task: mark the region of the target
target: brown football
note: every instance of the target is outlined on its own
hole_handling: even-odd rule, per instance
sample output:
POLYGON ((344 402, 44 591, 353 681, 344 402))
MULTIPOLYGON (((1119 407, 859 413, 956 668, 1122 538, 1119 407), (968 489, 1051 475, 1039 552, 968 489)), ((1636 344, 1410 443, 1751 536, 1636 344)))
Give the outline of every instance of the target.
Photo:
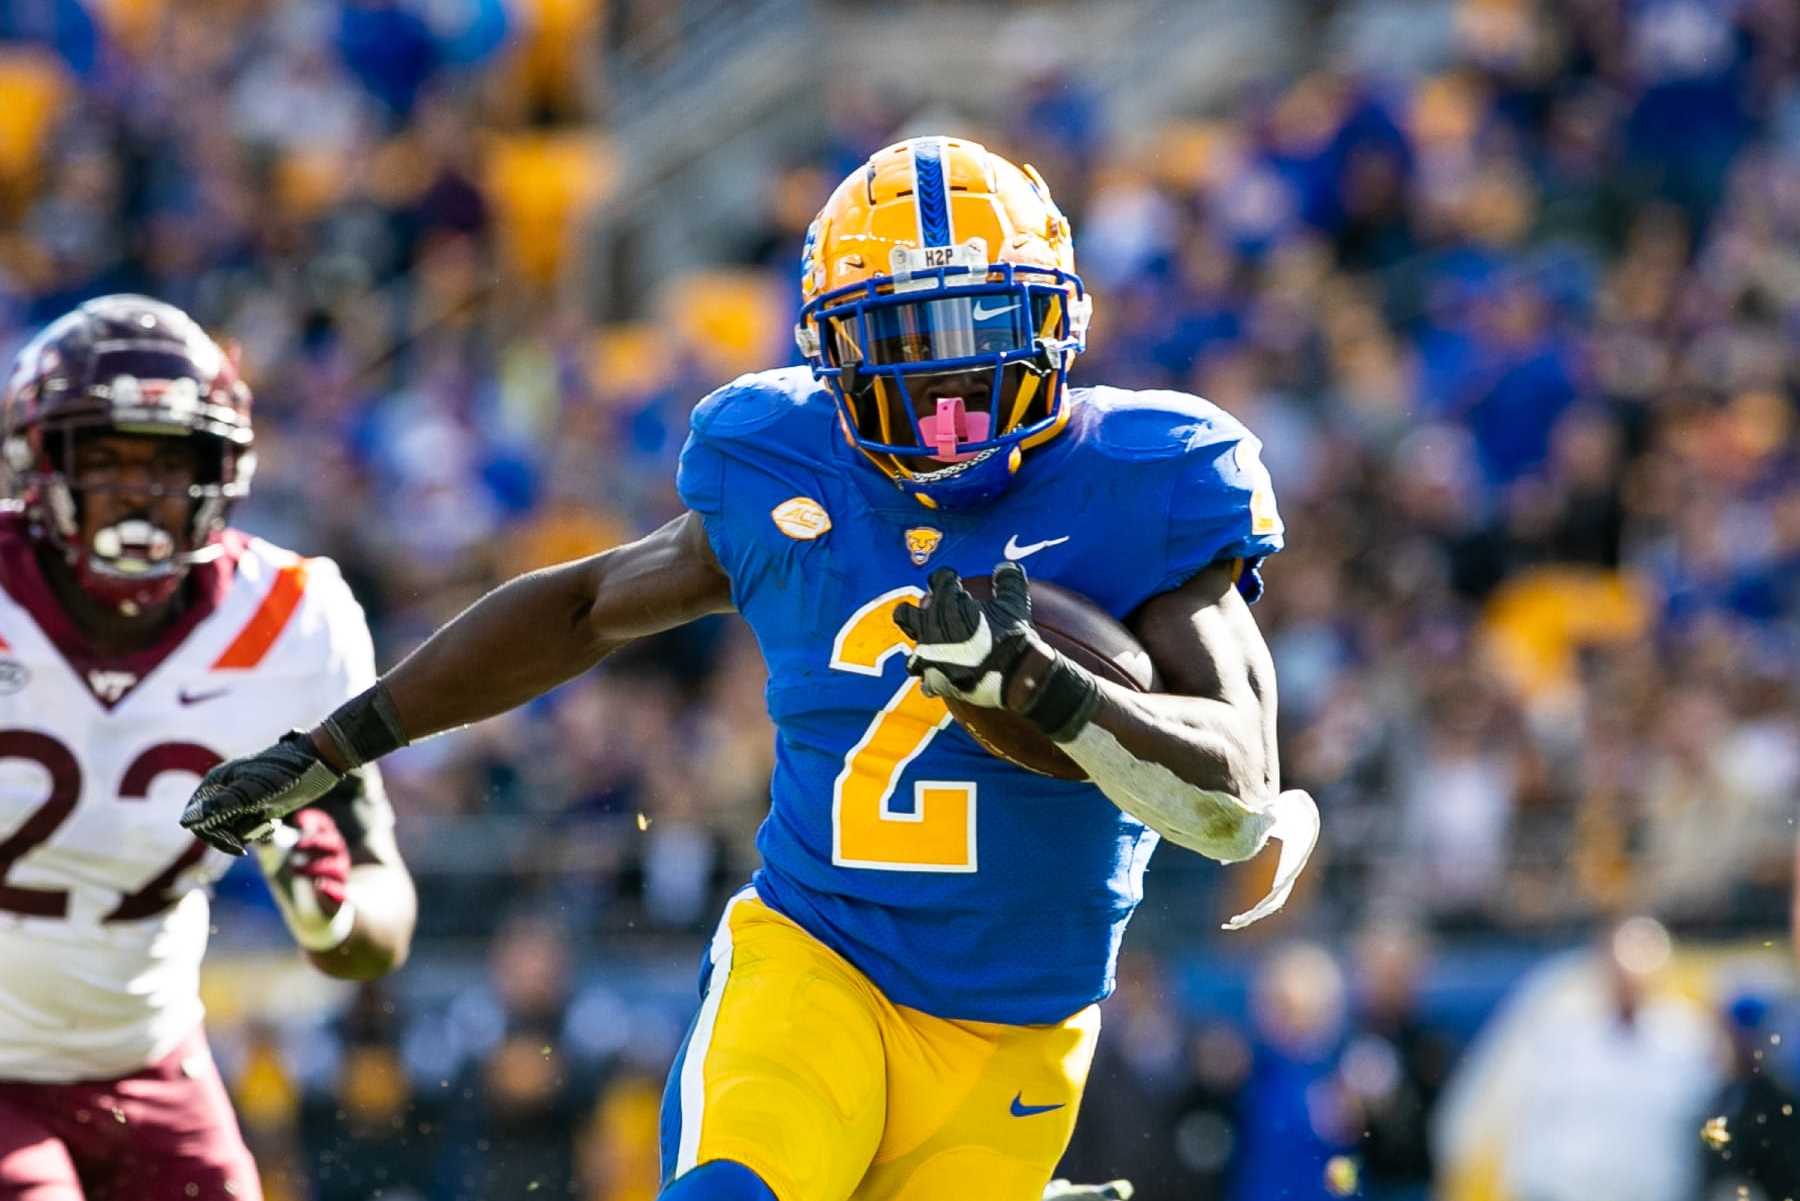
MULTIPOLYGON (((1148 652, 1124 625, 1084 597, 1045 581, 1030 581, 1033 623, 1046 642, 1101 678, 1140 692, 1155 691, 1160 685, 1148 652)), ((1003 710, 974 706, 946 697, 949 710, 971 737, 987 751, 1035 773, 1064 779, 1085 780, 1088 774, 1064 754, 1059 747, 1022 717, 1003 710)), ((964 578, 964 587, 979 600, 992 595, 989 577, 964 578)))

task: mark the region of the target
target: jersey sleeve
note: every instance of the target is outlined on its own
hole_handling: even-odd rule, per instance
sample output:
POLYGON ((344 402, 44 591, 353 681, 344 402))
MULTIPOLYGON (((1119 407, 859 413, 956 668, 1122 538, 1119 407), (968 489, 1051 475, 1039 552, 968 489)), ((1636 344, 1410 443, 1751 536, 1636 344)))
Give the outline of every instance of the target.
MULTIPOLYGON (((321 717, 348 699, 372 686, 377 678, 374 648, 364 612, 336 565, 329 558, 315 558, 307 561, 308 595, 323 629, 325 654, 321 658, 314 691, 317 715, 321 717)), ((314 805, 330 814, 354 850, 367 845, 372 837, 383 837, 395 826, 395 817, 376 765, 370 764, 350 774, 314 805)))
POLYGON ((811 506, 829 527, 820 502, 819 453, 831 431, 815 398, 810 397, 810 376, 801 381, 790 371, 749 374, 713 392, 695 407, 677 469, 676 487, 684 505, 700 516, 714 554, 730 581, 734 603, 741 613, 753 593, 769 578, 789 566, 788 559, 810 545, 806 536, 782 536, 775 516, 788 505, 811 506))
POLYGON ((313 678, 313 699, 325 712, 373 685, 377 676, 373 644, 364 613, 333 559, 317 557, 306 560, 305 610, 299 616, 304 632, 312 637, 311 645, 321 650, 313 678))
POLYGON ((1278 511, 1272 481, 1260 458, 1261 442, 1238 422, 1221 413, 1203 436, 1194 436, 1182 456, 1171 499, 1164 591, 1176 588, 1215 562, 1232 558, 1244 563, 1237 586, 1251 603, 1261 595, 1260 561, 1283 548, 1284 528, 1278 511))

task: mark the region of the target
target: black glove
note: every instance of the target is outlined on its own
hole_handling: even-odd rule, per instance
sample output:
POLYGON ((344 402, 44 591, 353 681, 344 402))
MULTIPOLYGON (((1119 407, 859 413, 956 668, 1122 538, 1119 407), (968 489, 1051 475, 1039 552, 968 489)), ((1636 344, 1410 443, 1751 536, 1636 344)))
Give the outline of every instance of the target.
POLYGON ((950 696, 976 706, 1006 709, 1024 716, 1056 741, 1070 740, 1086 725, 1098 703, 1098 685, 1092 675, 1047 645, 1032 626, 1028 580, 1022 565, 1008 561, 997 565, 992 574, 992 598, 982 603, 969 594, 952 568, 940 568, 929 577, 930 592, 918 606, 905 601, 896 607, 893 620, 916 645, 906 670, 921 677, 927 696, 950 696))
POLYGON ((213 768, 204 776, 180 818, 180 824, 212 847, 233 855, 244 855, 247 843, 267 837, 282 818, 325 795, 342 777, 320 758, 308 733, 292 730, 276 743, 255 754, 230 760, 213 768))
POLYGON ((965 590, 956 572, 946 566, 933 572, 929 579, 930 592, 920 605, 904 602, 897 606, 893 618, 901 630, 918 645, 906 664, 908 672, 922 677, 927 696, 954 696, 968 703, 989 708, 1002 708, 1008 675, 1036 637, 1031 625, 1031 604, 1025 572, 1015 563, 998 566, 992 575, 992 598, 980 603, 965 590))

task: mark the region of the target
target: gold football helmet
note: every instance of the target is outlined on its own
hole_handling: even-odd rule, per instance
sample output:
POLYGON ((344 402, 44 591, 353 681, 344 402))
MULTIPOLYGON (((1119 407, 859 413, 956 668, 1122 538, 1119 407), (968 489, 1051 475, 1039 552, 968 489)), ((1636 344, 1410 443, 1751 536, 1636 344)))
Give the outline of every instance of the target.
POLYGON ((1068 421, 1067 374, 1076 354, 1083 350, 1091 303, 1074 269, 1071 227, 1032 167, 1018 167, 974 142, 950 137, 919 137, 883 149, 839 185, 809 228, 802 259, 802 307, 795 338, 817 376, 834 391, 846 437, 902 489, 930 508, 981 503, 1005 490, 1030 449, 1056 436, 1068 421))

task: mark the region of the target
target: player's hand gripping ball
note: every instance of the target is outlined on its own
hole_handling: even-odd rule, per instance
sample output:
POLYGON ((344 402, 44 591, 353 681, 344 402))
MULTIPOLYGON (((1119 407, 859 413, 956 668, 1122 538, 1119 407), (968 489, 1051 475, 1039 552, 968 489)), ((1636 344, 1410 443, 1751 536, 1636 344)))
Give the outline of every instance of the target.
POLYGON ((342 777, 320 759, 309 736, 303 731, 291 731, 274 744, 257 753, 227 761, 211 769, 202 780, 180 818, 181 825, 214 848, 233 855, 244 855, 247 843, 266 838, 282 818, 325 795, 342 777))
POLYGON ((1067 756, 1057 740, 1078 728, 1097 679, 1137 692, 1155 691, 1159 684, 1149 653, 1126 627, 1094 602, 1045 582, 1028 581, 1021 567, 1010 563, 997 567, 992 577, 959 578, 947 568, 931 576, 932 591, 920 605, 903 604, 896 609, 895 623, 918 644, 907 665, 928 694, 941 696, 962 728, 985 750, 1029 771, 1062 779, 1085 780, 1088 773, 1067 756))
POLYGON ((933 572, 929 579, 930 592, 921 605, 903 601, 895 610, 894 621, 917 644, 906 670, 921 677, 927 696, 952 697, 983 708, 1006 708, 1005 688, 1010 674, 1034 642, 1048 654, 1031 626, 1031 599, 1024 569, 1010 561, 994 569, 990 599, 979 601, 963 587, 956 571, 946 567, 933 572))

